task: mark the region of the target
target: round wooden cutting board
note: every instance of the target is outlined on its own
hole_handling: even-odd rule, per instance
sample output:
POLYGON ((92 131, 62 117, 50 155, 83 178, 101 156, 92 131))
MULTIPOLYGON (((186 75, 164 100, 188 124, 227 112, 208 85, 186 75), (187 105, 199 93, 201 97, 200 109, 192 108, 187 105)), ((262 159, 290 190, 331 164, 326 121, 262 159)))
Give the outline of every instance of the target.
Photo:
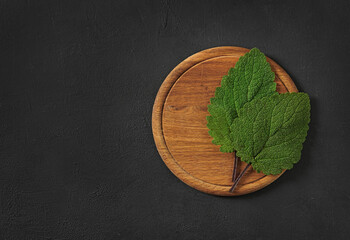
MULTIPOLYGON (((234 157, 234 153, 223 153, 219 151, 219 146, 212 144, 212 138, 208 133, 206 117, 208 115, 207 106, 214 95, 216 87, 220 86, 222 77, 227 74, 228 70, 233 67, 240 57, 250 50, 238 47, 216 47, 199 52, 186 59, 173 69, 164 81, 160 88, 154 103, 152 119, 152 129, 156 145, 161 157, 169 169, 181 180, 188 185, 200 191, 211 194, 223 196, 233 196, 246 194, 259 190, 276 180, 283 172, 278 175, 266 175, 255 172, 251 167, 244 175, 233 193, 228 192, 232 184, 232 176, 234 157)), ((277 89, 278 93, 291 92, 297 92, 297 88, 288 74, 276 63, 272 59, 267 58, 276 77, 277 89)), ((238 174, 245 167, 246 163, 240 162, 238 174)))

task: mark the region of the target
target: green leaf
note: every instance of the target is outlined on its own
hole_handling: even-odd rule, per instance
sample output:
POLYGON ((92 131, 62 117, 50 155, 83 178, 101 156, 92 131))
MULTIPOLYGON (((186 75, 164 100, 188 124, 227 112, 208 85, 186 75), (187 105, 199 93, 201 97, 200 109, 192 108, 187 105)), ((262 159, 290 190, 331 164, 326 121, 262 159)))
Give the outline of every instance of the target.
POLYGON ((231 126, 231 137, 234 147, 237 151, 237 155, 244 161, 251 164, 256 171, 266 174, 277 174, 281 173, 283 169, 291 169, 295 163, 299 161, 301 154, 302 144, 305 140, 308 129, 308 124, 310 120, 310 102, 307 93, 284 93, 286 94, 275 95, 254 100, 245 104, 243 108, 239 111, 239 118, 236 118, 231 126))
POLYGON ((211 105, 208 105, 208 110, 211 115, 207 117, 209 133, 213 138, 213 143, 217 145, 221 145, 220 151, 225 152, 232 152, 236 149, 234 149, 230 135, 231 132, 230 127, 234 119, 238 116, 237 111, 247 102, 253 99, 271 95, 275 93, 276 87, 276 83, 274 83, 274 75, 269 64, 266 60, 266 56, 256 48, 253 48, 252 50, 240 58, 235 67, 230 69, 227 76, 222 77, 221 86, 216 89, 215 97, 210 100, 211 105))
POLYGON ((229 71, 228 75, 224 76, 221 82, 221 87, 216 88, 215 97, 210 99, 210 105, 208 105, 208 110, 211 116, 207 116, 207 126, 210 130, 209 129, 209 134, 214 138, 213 143, 217 145, 221 145, 220 151, 225 152, 232 152, 234 151, 230 137, 230 127, 233 121, 237 116, 237 112, 235 106, 233 94, 233 90, 234 82, 232 77, 233 67, 229 71))

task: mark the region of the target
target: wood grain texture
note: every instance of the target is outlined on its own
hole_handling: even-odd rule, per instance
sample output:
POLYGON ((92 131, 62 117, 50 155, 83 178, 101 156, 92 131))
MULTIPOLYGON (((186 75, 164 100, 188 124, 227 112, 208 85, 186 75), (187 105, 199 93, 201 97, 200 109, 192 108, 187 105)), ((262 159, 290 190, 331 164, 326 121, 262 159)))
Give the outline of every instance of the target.
MULTIPOLYGON (((250 169, 244 176, 233 193, 229 192, 232 180, 234 153, 223 153, 219 151, 219 146, 214 145, 208 131, 206 118, 209 114, 207 108, 210 98, 214 96, 216 87, 220 86, 222 76, 227 74, 228 69, 234 66, 240 57, 250 50, 238 47, 217 47, 202 51, 191 56, 182 62, 171 71, 159 89, 153 108, 152 123, 153 136, 158 150, 163 160, 170 170, 181 180, 188 185, 200 191, 211 194, 223 196, 233 196, 246 194, 259 190, 276 180, 281 175, 265 175, 250 169)), ((288 74, 275 62, 269 58, 267 59, 276 75, 275 80, 278 92, 298 92, 297 88, 288 74)), ((239 167, 240 171, 245 167, 246 163, 240 162, 239 167)))

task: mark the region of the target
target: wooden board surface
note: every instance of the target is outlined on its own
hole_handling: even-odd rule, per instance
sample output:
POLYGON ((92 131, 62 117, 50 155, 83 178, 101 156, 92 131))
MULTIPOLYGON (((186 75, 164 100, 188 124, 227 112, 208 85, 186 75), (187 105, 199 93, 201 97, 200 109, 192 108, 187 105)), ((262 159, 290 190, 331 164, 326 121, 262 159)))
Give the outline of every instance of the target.
MULTIPOLYGON (((234 66, 240 57, 250 50, 238 47, 218 47, 205 50, 195 54, 186 59, 173 69, 164 81, 159 90, 153 107, 152 124, 153 134, 157 148, 164 162, 175 175, 186 184, 200 191, 211 194, 223 196, 233 196, 247 194, 258 190, 266 186, 275 180, 281 175, 265 175, 250 169, 243 177, 233 193, 229 192, 232 182, 232 177, 234 153, 223 153, 219 151, 219 146, 214 145, 208 131, 206 118, 209 114, 207 108, 210 98, 214 96, 216 87, 220 86, 222 76, 226 75, 229 69, 234 66)), ((267 59, 276 75, 277 91, 281 93, 288 92, 297 92, 297 89, 289 75, 276 63, 272 59, 267 59)), ((239 172, 245 167, 245 163, 241 162, 239 166, 239 172)))

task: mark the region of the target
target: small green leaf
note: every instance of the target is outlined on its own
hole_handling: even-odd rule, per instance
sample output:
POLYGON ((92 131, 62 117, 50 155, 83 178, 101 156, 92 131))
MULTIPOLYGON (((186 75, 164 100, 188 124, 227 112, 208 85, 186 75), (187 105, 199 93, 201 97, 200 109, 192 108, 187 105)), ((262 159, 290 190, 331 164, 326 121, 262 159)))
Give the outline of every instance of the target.
POLYGON ((239 117, 235 119, 231 127, 231 139, 239 157, 244 161, 251 164, 256 171, 266 174, 277 174, 281 173, 283 169, 290 169, 300 160, 302 144, 305 140, 308 129, 308 124, 310 120, 310 102, 307 93, 284 93, 286 94, 275 95, 254 100, 245 104, 243 108, 239 110, 239 117))
POLYGON ((231 68, 228 75, 224 76, 221 82, 221 87, 216 88, 215 97, 210 100, 211 105, 208 105, 208 110, 211 116, 207 116, 207 127, 210 129, 209 134, 214 138, 213 143, 217 145, 221 145, 220 151, 225 152, 232 152, 234 151, 230 137, 230 127, 233 121, 237 116, 233 95, 233 84, 232 74, 233 68, 231 68))

